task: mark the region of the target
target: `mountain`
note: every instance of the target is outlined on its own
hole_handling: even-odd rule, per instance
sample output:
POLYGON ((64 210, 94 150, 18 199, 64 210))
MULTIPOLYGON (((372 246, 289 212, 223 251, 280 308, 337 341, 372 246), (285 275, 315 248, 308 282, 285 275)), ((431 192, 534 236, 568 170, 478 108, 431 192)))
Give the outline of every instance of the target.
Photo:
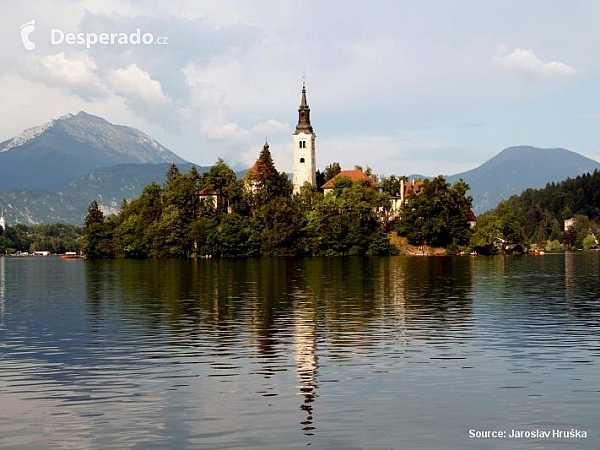
POLYGON ((548 182, 557 182, 599 169, 600 163, 572 151, 561 148, 553 148, 545 149, 527 146, 508 147, 477 168, 451 176, 446 177, 448 182, 453 183, 462 178, 471 188, 469 193, 473 198, 474 211, 478 214, 495 207, 502 200, 521 193, 528 188, 544 188, 548 182))
POLYGON ((70 181, 100 167, 129 163, 187 163, 183 159, 144 133, 131 127, 115 125, 102 118, 81 111, 75 115, 68 114, 39 126, 28 129, 15 137, 0 143, 0 188, 31 190, 58 190, 70 181))

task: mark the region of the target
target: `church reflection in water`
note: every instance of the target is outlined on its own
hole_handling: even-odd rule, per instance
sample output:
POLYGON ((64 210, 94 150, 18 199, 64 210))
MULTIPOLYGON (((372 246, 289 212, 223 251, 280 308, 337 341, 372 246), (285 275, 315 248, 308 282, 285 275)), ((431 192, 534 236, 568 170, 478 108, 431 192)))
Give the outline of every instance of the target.
POLYGON ((316 351, 317 343, 317 320, 314 310, 299 306, 295 308, 294 317, 294 333, 295 357, 299 383, 298 387, 299 393, 303 398, 300 408, 306 413, 305 419, 301 421, 302 431, 308 435, 312 435, 315 428, 313 416, 313 404, 315 400, 317 387, 318 359, 316 351))

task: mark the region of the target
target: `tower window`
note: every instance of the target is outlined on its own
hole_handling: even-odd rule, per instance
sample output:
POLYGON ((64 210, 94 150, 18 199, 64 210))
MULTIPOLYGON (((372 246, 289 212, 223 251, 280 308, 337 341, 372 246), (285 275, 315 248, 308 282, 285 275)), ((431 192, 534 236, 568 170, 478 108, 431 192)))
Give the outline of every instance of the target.
POLYGON ((299 148, 306 148, 306 141, 299 141, 299 148))
POLYGON ((305 158, 300 158, 300 163, 304 163, 305 162, 305 158))

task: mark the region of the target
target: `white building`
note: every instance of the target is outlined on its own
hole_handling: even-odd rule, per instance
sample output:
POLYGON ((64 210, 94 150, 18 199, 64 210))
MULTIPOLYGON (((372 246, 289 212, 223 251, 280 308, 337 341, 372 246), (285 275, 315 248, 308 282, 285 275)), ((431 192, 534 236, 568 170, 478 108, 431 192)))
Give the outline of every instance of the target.
POLYGON ((303 82, 301 101, 299 109, 299 116, 298 123, 293 138, 293 155, 294 159, 293 166, 293 193, 299 193, 302 186, 307 182, 312 186, 316 186, 316 171, 315 140, 316 136, 310 123, 310 109, 307 102, 306 95, 306 89, 303 82))

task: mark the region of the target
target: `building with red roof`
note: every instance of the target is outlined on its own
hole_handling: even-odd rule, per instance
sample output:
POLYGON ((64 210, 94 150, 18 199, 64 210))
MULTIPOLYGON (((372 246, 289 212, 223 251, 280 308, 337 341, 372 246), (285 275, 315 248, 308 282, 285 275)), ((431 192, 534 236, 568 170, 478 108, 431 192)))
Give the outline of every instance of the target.
POLYGON ((352 170, 344 170, 329 180, 321 187, 325 194, 332 192, 335 186, 336 180, 339 180, 340 178, 344 178, 348 179, 353 182, 365 182, 375 189, 379 189, 380 185, 370 176, 366 174, 360 169, 356 169, 352 170))

